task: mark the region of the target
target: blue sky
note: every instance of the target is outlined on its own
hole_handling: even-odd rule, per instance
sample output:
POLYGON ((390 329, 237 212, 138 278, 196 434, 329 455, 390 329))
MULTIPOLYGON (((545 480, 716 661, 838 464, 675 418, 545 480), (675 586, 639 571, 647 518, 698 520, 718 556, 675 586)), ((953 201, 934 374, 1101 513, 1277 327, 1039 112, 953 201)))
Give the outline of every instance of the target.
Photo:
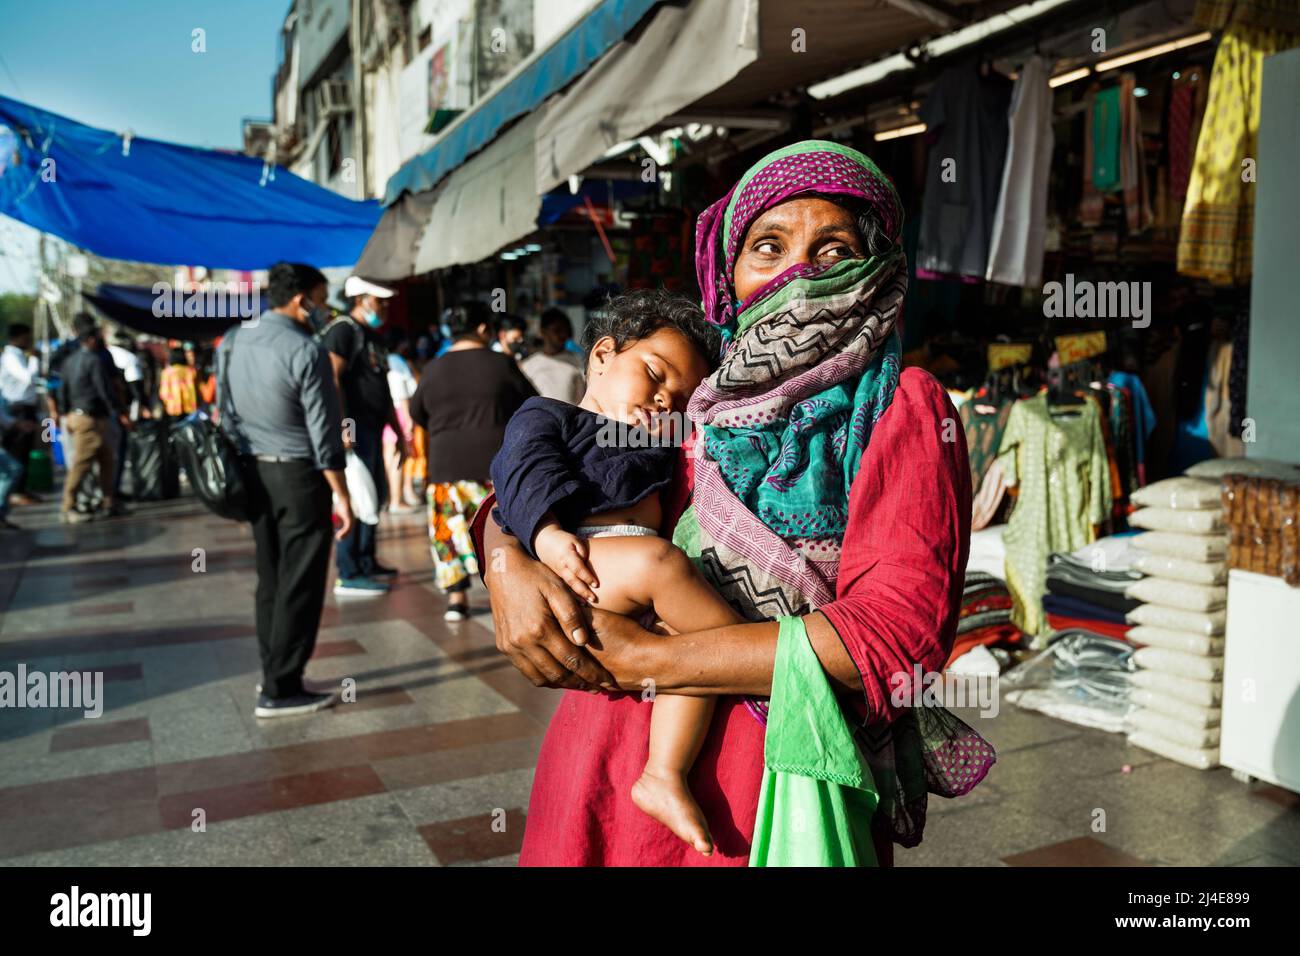
MULTIPOLYGON (((191 145, 218 148, 239 148, 242 144, 241 123, 244 118, 269 118, 279 29, 289 8, 289 0, 0 0, 0 93, 99 127, 191 145), (206 53, 191 51, 193 29, 206 31, 206 53)), ((0 292, 27 286, 29 277, 14 274, 27 272, 19 246, 31 242, 32 230, 0 216, 0 292)))

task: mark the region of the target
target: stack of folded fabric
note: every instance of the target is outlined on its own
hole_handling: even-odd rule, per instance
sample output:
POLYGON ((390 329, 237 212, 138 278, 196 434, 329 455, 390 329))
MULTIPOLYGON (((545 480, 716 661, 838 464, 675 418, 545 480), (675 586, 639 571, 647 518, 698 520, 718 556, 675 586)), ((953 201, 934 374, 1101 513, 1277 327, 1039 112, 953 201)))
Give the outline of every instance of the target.
POLYGON ((1011 621, 1012 598, 1005 581, 988 573, 977 571, 967 571, 956 638, 948 663, 952 662, 976 646, 986 646, 999 644, 1016 645, 1021 641, 1022 633, 1011 621))
POLYGON ((1139 647, 1133 657, 1140 670, 1134 675, 1129 742, 1189 766, 1206 769, 1217 766, 1227 588, 1226 539, 1219 482, 1181 476, 1141 488, 1132 498, 1143 508, 1128 517, 1131 525, 1150 530, 1134 539, 1135 546, 1145 552, 1135 566, 1147 576, 1127 588, 1126 595, 1143 603, 1128 613, 1128 640, 1139 647))
POLYGON ((1109 637, 1123 639, 1127 630, 1125 615, 1138 605, 1138 601, 1125 595, 1126 589, 1143 577, 1140 573, 1127 566, 1116 568, 1111 566, 1106 549, 1089 546, 1074 554, 1055 553, 1049 556, 1043 607, 1048 625, 1053 631, 1082 630, 1109 637))

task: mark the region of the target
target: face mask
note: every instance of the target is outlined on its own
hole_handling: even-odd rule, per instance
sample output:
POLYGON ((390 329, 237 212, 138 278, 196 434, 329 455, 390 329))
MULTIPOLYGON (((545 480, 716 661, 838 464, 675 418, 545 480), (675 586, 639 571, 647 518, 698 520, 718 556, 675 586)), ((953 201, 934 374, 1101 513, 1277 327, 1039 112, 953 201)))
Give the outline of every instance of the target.
POLYGON ((509 350, 510 354, 517 358, 522 358, 526 353, 526 347, 523 341, 509 343, 509 350))
POLYGON ((382 321, 379 315, 374 312, 367 312, 364 317, 366 324, 372 328, 377 328, 381 326, 382 321))

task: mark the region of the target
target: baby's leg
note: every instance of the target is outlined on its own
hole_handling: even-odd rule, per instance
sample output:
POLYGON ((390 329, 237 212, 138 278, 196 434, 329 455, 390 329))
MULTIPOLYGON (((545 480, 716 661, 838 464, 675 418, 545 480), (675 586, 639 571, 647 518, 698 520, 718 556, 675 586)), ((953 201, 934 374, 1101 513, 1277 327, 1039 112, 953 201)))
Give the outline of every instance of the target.
MULTIPOLYGON (((679 632, 724 626, 744 620, 704 581, 684 553, 659 537, 590 538, 589 559, 598 580, 597 606, 619 613, 636 614, 651 606, 670 628, 679 632)), ((634 786, 632 796, 638 806, 706 856, 713 851, 705 817, 689 792, 687 777, 707 733, 716 698, 656 695, 652 712, 648 758, 644 773, 634 786)))

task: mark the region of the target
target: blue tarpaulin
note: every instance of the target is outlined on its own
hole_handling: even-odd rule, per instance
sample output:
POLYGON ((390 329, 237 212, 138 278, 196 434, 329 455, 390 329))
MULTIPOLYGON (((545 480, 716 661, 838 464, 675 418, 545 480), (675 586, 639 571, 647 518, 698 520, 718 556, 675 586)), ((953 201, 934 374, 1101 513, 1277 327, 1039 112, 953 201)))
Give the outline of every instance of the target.
POLYGON ((504 86, 478 105, 427 152, 408 161, 389 179, 383 202, 386 207, 399 199, 404 192, 418 192, 430 189, 472 155, 492 141, 507 123, 540 107, 549 97, 586 71, 596 60, 634 28, 658 0, 605 0, 504 86))
POLYGON ((304 262, 319 267, 350 266, 356 261, 382 214, 377 202, 350 200, 274 166, 272 179, 262 160, 234 153, 188 147, 106 131, 0 96, 0 212, 104 257, 145 262, 248 270, 265 268, 280 260, 304 262))

